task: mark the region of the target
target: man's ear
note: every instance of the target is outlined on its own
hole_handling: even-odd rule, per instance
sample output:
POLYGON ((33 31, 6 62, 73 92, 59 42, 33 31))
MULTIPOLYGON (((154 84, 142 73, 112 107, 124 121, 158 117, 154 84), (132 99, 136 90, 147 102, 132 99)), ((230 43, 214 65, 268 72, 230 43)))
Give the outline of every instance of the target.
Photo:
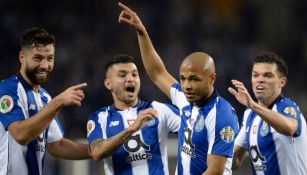
POLYGON ((283 76, 280 81, 281 81, 281 88, 285 86, 287 83, 287 77, 283 76))
POLYGON ((109 79, 105 79, 104 82, 105 87, 109 90, 111 90, 111 83, 109 79))
POLYGON ((213 85, 215 83, 216 77, 216 73, 212 73, 210 76, 211 82, 213 85))
POLYGON ((19 60, 21 64, 23 63, 25 59, 25 55, 24 51, 20 50, 22 51, 19 51, 19 60))

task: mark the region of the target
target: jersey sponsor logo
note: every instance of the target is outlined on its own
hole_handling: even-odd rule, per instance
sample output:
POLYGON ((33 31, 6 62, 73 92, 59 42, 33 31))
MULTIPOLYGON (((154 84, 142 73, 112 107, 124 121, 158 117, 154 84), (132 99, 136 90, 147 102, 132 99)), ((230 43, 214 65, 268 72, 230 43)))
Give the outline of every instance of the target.
POLYGON ((249 152, 250 158, 253 164, 255 171, 266 171, 267 169, 266 165, 263 164, 267 161, 266 160, 265 157, 261 155, 261 154, 257 145, 253 145, 249 148, 249 152))
POLYGON ((91 133, 92 133, 95 128, 95 122, 93 120, 89 120, 87 124, 87 137, 89 137, 91 133))
POLYGON ((200 117, 195 126, 195 131, 198 132, 204 131, 203 130, 205 126, 205 121, 203 117, 204 116, 200 116, 200 117))
POLYGON ((146 145, 141 139, 140 134, 136 134, 138 135, 130 136, 128 139, 123 145, 124 149, 128 152, 130 153, 130 155, 126 157, 126 162, 131 163, 131 162, 145 160, 153 158, 151 153, 142 153, 138 151, 143 151, 143 152, 151 150, 150 145, 146 145))
POLYGON ((43 132, 43 133, 39 135, 36 139, 37 143, 35 146, 35 150, 41 152, 45 152, 45 143, 46 143, 45 139, 46 141, 45 136, 45 132, 43 132))
POLYGON ((233 129, 232 130, 231 126, 227 126, 225 127, 220 131, 220 135, 221 139, 227 143, 231 143, 234 139, 234 134, 235 136, 233 129))
POLYGON ((184 131, 184 142, 180 149, 183 152, 193 158, 195 158, 196 157, 195 152, 195 145, 192 144, 192 130, 189 128, 185 128, 184 131))
POLYGON ((265 122, 264 121, 260 129, 260 135, 263 137, 267 136, 269 132, 269 127, 267 123, 265 122))
POLYGON ((5 95, 1 97, 0 100, 0 112, 4 114, 5 114, 11 111, 14 105, 14 103, 12 97, 8 95, 5 95))
POLYGON ((294 118, 296 118, 297 114, 296 115, 296 110, 292 107, 285 107, 284 109, 284 113, 289 114, 294 118))
POLYGON ((111 121, 109 125, 109 127, 118 126, 119 125, 119 121, 111 121))

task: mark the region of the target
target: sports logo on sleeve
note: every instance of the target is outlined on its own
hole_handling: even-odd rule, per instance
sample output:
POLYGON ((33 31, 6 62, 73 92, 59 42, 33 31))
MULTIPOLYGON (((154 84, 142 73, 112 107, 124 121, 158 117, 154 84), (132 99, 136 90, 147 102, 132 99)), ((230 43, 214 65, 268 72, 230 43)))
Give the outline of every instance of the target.
POLYGON ((229 143, 233 141, 234 139, 234 134, 235 136, 233 129, 229 126, 224 127, 220 132, 220 135, 221 139, 227 143, 229 143))
POLYGON ((284 108, 284 113, 289 114, 294 118, 296 118, 296 110, 292 107, 288 107, 284 108))
POLYGON ((6 114, 6 113, 11 111, 14 105, 14 103, 12 97, 8 95, 5 95, 1 97, 0 100, 0 112, 4 114, 6 114))
POLYGON ((95 122, 93 120, 89 120, 87 124, 87 137, 89 137, 92 132, 95 128, 95 122))

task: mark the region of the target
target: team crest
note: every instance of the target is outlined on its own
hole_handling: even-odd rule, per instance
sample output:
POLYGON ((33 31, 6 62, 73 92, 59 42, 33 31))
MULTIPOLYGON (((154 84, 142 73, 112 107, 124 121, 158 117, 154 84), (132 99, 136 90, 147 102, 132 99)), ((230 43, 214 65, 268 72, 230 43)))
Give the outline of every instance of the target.
POLYGON ((186 111, 183 111, 185 115, 185 116, 190 117, 191 116, 191 112, 188 110, 184 110, 186 111))
POLYGON ((289 114, 294 118, 296 118, 296 110, 292 107, 287 107, 284 109, 284 113, 289 114))
POLYGON ((200 132, 204 129, 205 125, 205 121, 203 117, 204 116, 200 116, 200 117, 195 126, 195 130, 196 132, 200 132))
POLYGON ((224 127, 220 132, 220 135, 221 139, 227 143, 229 143, 233 141, 234 139, 234 134, 235 136, 233 129, 229 126, 224 127))
POLYGON ((14 103, 12 97, 8 95, 5 95, 1 97, 0 100, 0 112, 4 114, 6 114, 6 113, 11 111, 14 105, 14 103))
POLYGON ((92 132, 95 128, 95 122, 93 120, 89 120, 87 124, 87 137, 89 137, 92 132))
POLYGON ((265 122, 264 121, 260 129, 260 135, 263 137, 267 136, 269 132, 269 127, 267 123, 265 122))
POLYGON ((153 126, 155 123, 155 119, 152 119, 147 122, 147 126, 153 126))

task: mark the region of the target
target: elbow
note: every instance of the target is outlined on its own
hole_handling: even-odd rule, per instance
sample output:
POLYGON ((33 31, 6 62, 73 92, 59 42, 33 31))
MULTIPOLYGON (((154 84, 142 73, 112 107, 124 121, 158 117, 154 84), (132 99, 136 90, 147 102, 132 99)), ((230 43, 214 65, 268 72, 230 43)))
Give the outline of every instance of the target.
POLYGON ((99 150, 95 148, 91 151, 91 155, 94 160, 98 162, 99 161, 106 157, 104 151, 105 150, 99 150))
POLYGON ((14 136, 15 141, 21 145, 26 145, 32 140, 27 139, 29 138, 25 136, 27 135, 21 134, 14 136))

